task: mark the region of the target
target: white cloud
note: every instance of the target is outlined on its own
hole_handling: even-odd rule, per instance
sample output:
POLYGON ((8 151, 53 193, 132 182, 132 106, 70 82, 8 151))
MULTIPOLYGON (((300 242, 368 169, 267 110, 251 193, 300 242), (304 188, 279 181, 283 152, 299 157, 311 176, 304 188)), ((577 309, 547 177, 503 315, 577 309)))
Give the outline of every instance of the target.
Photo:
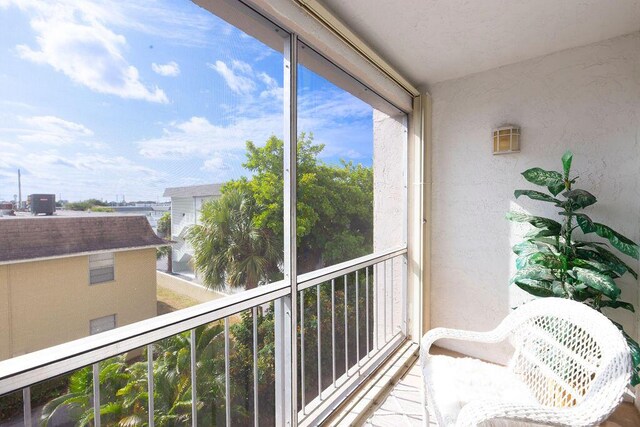
POLYGON ((232 68, 237 71, 244 74, 248 74, 249 75, 253 73, 252 67, 247 63, 243 61, 237 60, 232 60, 232 68))
POLYGON ((160 64, 152 63, 152 70, 158 74, 162 76, 173 77, 180 75, 180 69, 179 64, 174 61, 170 61, 169 63, 165 64, 160 64))
MULTIPOLYGON (((226 83, 233 92, 241 95, 250 93, 254 91, 256 87, 254 80, 250 77, 245 75, 240 75, 244 72, 241 65, 241 67, 231 66, 234 68, 230 68, 222 61, 218 60, 213 64, 207 64, 208 67, 216 71, 221 76, 222 76, 226 83)), ((244 64, 248 66, 246 63, 241 63, 244 64)))
POLYGON ((112 200, 116 194, 127 194, 127 200, 156 199, 160 191, 169 181, 167 174, 141 165, 123 156, 114 156, 92 153, 83 153, 61 154, 55 150, 41 151, 33 151, 23 145, 19 148, 14 147, 0 162, 0 199, 11 197, 17 168, 21 168, 23 173, 23 191, 27 193, 48 192, 60 194, 65 198, 76 200, 90 198, 105 198, 112 200))
POLYGON ((240 152, 244 150, 247 140, 251 140, 261 144, 274 134, 281 134, 283 125, 282 116, 277 114, 265 114, 252 118, 238 118, 232 123, 225 126, 212 124, 205 117, 193 117, 184 122, 174 123, 163 129, 163 133, 160 137, 141 141, 137 143, 140 148, 140 154, 148 158, 161 159, 196 157, 208 157, 215 153, 240 152))
POLYGON ((21 44, 16 47, 17 53, 21 58, 40 64, 45 64, 64 74, 73 81, 96 92, 113 95, 128 99, 136 99, 159 103, 168 103, 168 98, 162 89, 145 85, 140 78, 138 69, 130 64, 125 58, 124 53, 128 46, 126 38, 122 35, 116 33, 106 26, 101 14, 105 9, 100 5, 82 2, 66 2, 56 3, 23 1, 16 4, 30 15, 30 25, 36 36, 36 48, 21 44))
POLYGON ((214 153, 211 157, 204 162, 201 169, 210 172, 217 172, 217 173, 231 169, 231 167, 228 162, 224 153, 214 153))
POLYGON ((41 144, 58 146, 69 145, 78 143, 86 146, 90 146, 95 148, 102 147, 102 144, 95 142, 93 139, 94 134, 92 130, 81 124, 63 119, 55 116, 47 115, 48 116, 14 117, 13 120, 19 126, 13 127, 0 127, 0 134, 11 135, 16 142, 34 144, 38 143, 41 144))
POLYGON ((257 76, 268 88, 277 87, 277 83, 275 79, 266 73, 265 72, 261 72, 257 74, 257 76))

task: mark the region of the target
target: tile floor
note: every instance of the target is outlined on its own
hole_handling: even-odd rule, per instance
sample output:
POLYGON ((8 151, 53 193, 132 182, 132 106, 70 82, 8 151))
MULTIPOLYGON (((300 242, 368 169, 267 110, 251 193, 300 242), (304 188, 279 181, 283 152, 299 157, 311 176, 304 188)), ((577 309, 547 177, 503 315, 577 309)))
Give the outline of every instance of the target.
MULTIPOLYGON (((423 426, 422 393, 421 383, 422 379, 418 363, 416 363, 393 388, 383 402, 367 420, 363 425, 369 427, 382 427, 423 426)), ((433 422, 429 426, 436 426, 433 422)))
MULTIPOLYGON (((422 426, 423 422, 421 381, 422 381, 419 365, 416 363, 393 388, 383 402, 367 420, 363 425, 369 427, 405 427, 422 426)), ((640 426, 640 414, 631 403, 623 403, 601 427, 625 427, 640 426)), ((436 426, 432 419, 429 426, 436 426)))

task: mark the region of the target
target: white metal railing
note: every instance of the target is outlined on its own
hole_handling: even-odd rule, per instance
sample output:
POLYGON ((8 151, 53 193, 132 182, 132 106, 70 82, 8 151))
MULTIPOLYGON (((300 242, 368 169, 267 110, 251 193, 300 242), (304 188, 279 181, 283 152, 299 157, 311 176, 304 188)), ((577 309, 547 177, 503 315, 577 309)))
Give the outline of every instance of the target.
POLYGON ((397 249, 360 258, 354 262, 348 262, 300 276, 298 284, 299 294, 299 316, 300 368, 299 381, 300 393, 298 422, 303 426, 319 425, 357 386, 361 384, 406 337, 407 324, 406 311, 406 249, 397 249))
MULTIPOLYGON (((359 258, 298 277, 299 311, 299 343, 298 354, 300 370, 298 380, 301 397, 298 401, 298 421, 300 425, 315 425, 332 412, 406 337, 406 249, 400 248, 359 258), (311 353, 310 344, 313 340, 315 347, 311 353)), ((253 319, 252 363, 253 367, 253 421, 257 426, 260 419, 258 385, 258 338, 256 312, 266 305, 292 295, 287 282, 281 281, 203 304, 39 351, 0 362, 0 408, 8 393, 22 393, 23 403, 22 414, 25 425, 31 425, 31 389, 33 385, 82 368, 92 367, 94 426, 100 426, 100 363, 125 353, 143 349, 146 353, 147 411, 150 425, 154 426, 154 413, 159 413, 154 401, 154 346, 159 341, 185 333, 190 336, 191 384, 197 384, 196 329, 218 321, 224 322, 224 367, 225 425, 231 424, 230 357, 230 318, 242 312, 251 312, 253 319)), ((197 425, 198 387, 191 387, 191 425, 197 425)), ((274 317, 276 324, 287 320, 274 317)), ((275 376, 283 374, 276 369, 275 376)))

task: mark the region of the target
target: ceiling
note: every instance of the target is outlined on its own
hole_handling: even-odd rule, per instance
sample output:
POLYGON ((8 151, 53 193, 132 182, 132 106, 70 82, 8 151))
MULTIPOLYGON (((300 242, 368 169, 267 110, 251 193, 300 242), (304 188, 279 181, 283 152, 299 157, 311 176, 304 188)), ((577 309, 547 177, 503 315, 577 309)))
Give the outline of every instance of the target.
POLYGON ((640 0, 318 0, 413 84, 420 87, 540 56, 565 49, 589 44, 640 30, 640 0))

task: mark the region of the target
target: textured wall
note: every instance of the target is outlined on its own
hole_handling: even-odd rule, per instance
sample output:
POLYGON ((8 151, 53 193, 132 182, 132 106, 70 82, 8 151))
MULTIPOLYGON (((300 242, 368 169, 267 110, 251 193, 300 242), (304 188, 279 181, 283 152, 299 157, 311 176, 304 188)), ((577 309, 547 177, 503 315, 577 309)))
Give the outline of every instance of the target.
POLYGON ((116 313, 117 327, 156 316, 156 261, 154 248, 115 252, 115 281, 89 285, 88 256, 79 256, 40 261, 18 263, 0 266, 0 296, 3 300, 0 306, 0 360, 16 356, 84 337, 88 335, 90 320, 116 313))
MULTIPOLYGON (((573 172, 581 177, 577 185, 594 193, 600 202, 587 210, 590 216, 613 227, 637 242, 640 237, 640 32, 631 35, 562 52, 435 85, 432 89, 433 105, 432 295, 431 299, 432 327, 443 326, 481 330, 493 328, 523 298, 517 288, 509 288, 508 281, 515 268, 510 246, 519 241, 525 229, 510 224, 503 216, 510 209, 520 209, 535 214, 554 215, 554 207, 522 199, 514 202, 513 190, 517 188, 535 188, 518 174, 530 167, 561 170, 560 158, 565 149, 574 151, 573 172), (492 156, 491 129, 506 123, 518 124, 522 130, 522 151, 517 154, 492 156)), ((507 347, 497 356, 485 348, 446 343, 448 347, 489 359, 504 360, 507 347)), ((624 299, 638 305, 638 282, 629 276, 621 284, 624 299)), ((637 318, 629 313, 615 314, 631 334, 637 336, 637 318)), ((638 267, 638 262, 625 257, 633 267, 638 267)))
MULTIPOLYGON (((405 199, 405 159, 404 154, 407 141, 407 115, 392 116, 374 109, 373 114, 373 143, 374 155, 373 159, 374 183, 373 217, 374 221, 373 244, 375 253, 404 245, 404 222, 402 218, 406 216, 405 199)), ((383 341, 396 333, 401 328, 402 302, 402 274, 403 264, 402 259, 397 258, 375 267, 376 305, 374 316, 377 316, 379 324, 376 329, 377 339, 383 341)))

